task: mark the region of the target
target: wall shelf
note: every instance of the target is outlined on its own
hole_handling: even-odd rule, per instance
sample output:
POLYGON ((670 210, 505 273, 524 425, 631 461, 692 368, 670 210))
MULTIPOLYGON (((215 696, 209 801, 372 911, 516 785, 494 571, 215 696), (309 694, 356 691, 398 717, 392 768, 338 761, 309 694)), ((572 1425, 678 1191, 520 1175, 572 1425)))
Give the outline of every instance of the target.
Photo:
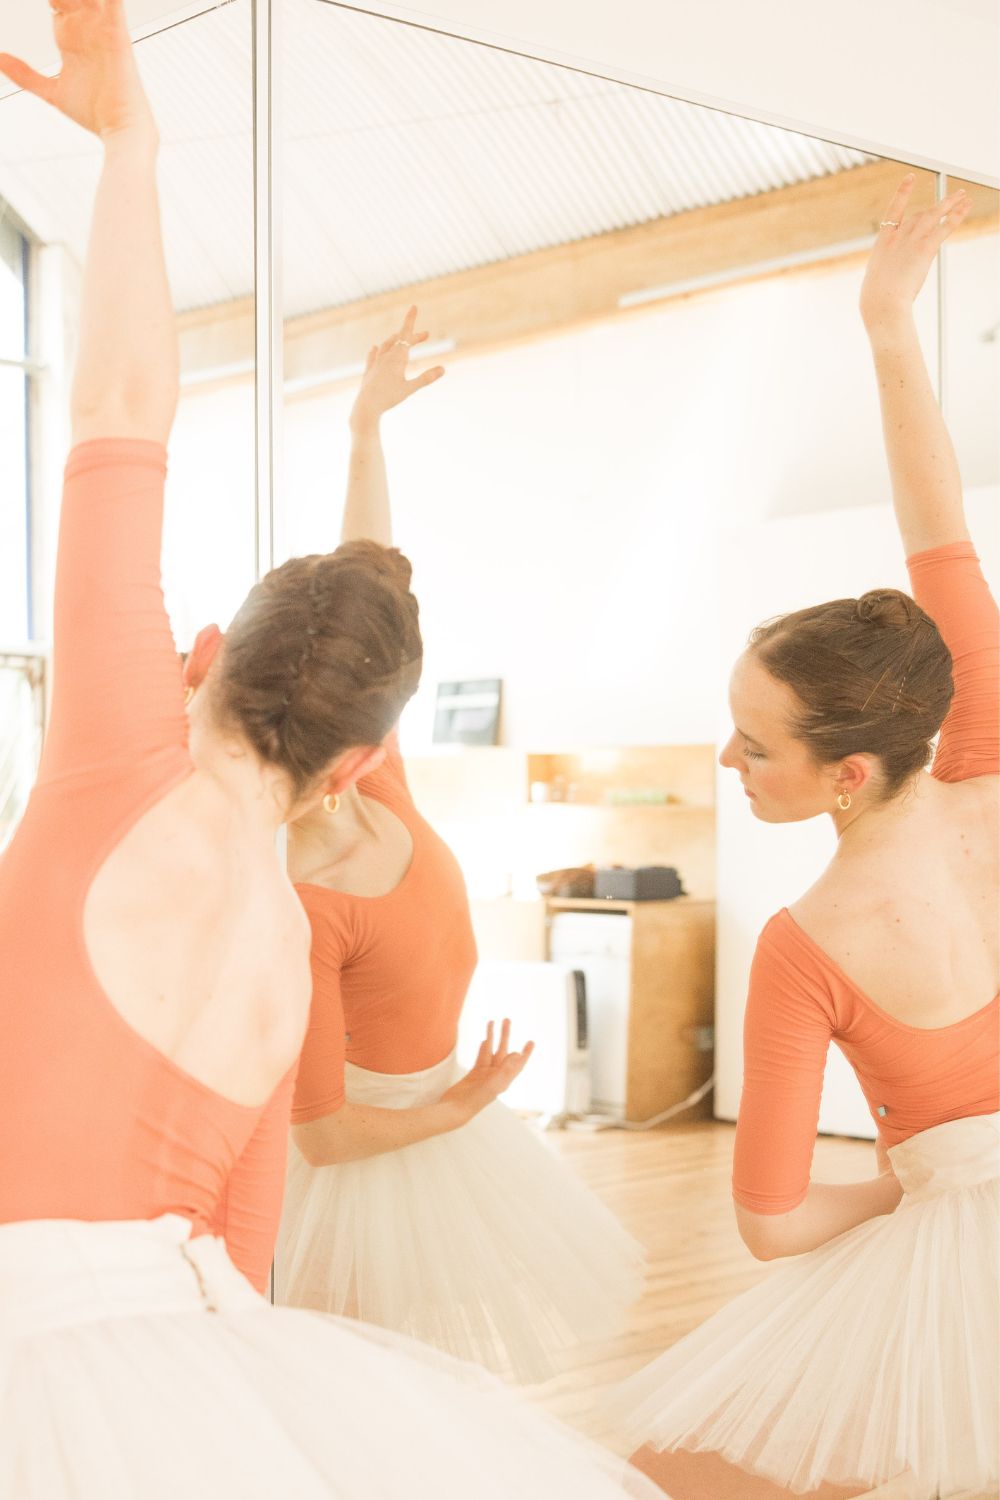
POLYGON ((478 747, 406 757, 407 773, 417 807, 454 849, 474 896, 494 897, 506 890, 522 898, 534 892, 536 875, 577 865, 675 866, 692 898, 712 899, 715 893, 715 748, 709 744, 588 748, 561 752, 532 752, 506 747, 478 747), (609 793, 632 794, 655 791, 675 798, 670 802, 608 801, 609 793), (532 786, 540 782, 550 789, 550 799, 532 802, 532 786), (574 796, 551 799, 551 788, 574 796))

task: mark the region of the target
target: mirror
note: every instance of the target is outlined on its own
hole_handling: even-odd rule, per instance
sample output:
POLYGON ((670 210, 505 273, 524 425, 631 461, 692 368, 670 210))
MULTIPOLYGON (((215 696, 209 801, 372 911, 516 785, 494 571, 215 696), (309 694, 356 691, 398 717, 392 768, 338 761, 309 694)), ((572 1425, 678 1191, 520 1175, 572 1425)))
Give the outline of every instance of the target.
MULTIPOLYGON (((891 512, 874 374, 856 303, 865 254, 904 164, 316 0, 279 0, 276 174, 280 189, 283 325, 276 561, 337 545, 351 452, 349 416, 371 347, 396 335, 411 301, 429 338, 411 354, 411 376, 443 363, 445 378, 386 414, 383 425, 394 541, 412 562, 425 645, 423 681, 400 726, 405 772, 416 808, 453 850, 466 883, 480 962, 462 1027, 460 1055, 470 1059, 488 1015, 512 1014, 516 1044, 535 1033, 538 1052, 508 1094, 514 1108, 554 1126, 543 1149, 652 1246, 656 1273, 624 1334, 585 1341, 540 1394, 549 1407, 605 1441, 623 1441, 600 1414, 602 1391, 671 1344, 761 1274, 732 1227, 728 1178, 742 1071, 741 1024, 753 945, 766 919, 815 880, 834 847, 826 820, 769 829, 749 817, 737 780, 715 766, 730 727, 726 679, 754 624, 787 609, 907 579, 891 512), (660 867, 676 870, 686 894, 669 896, 660 867), (697 1199, 699 1240, 692 1255, 690 1207, 697 1199), (662 1118, 671 1131, 635 1131, 662 1118)), ((163 136, 161 178, 168 253, 182 343, 184 392, 171 452, 163 574, 179 649, 210 619, 226 625, 256 569, 252 3, 235 0, 141 42, 141 61, 163 136)), ((0 844, 22 808, 38 741, 73 311, 96 157, 69 129, 18 95, 0 100, 0 822, 0 844)), ((974 209, 918 301, 918 331, 956 439, 976 540, 991 578, 1000 577, 998 400, 997 193, 973 186, 974 209)), ((850 1067, 830 1052, 816 1167, 840 1180, 868 1175, 874 1126, 850 1067)), ((348 1069, 413 1082, 442 1061, 398 1046, 387 1063, 347 1035, 348 1069)), ((337 973, 352 1034, 350 964, 337 973)), ((916 195, 929 205, 939 184, 921 170, 916 195)), ((298 1251, 293 1235, 278 1260, 279 1282, 298 1251)), ((344 1311, 363 1309, 353 1281, 344 1311)))
MULTIPOLYGON (((468 886, 481 961, 463 1023, 467 1052, 487 1015, 516 1007, 521 1026, 544 1027, 529 965, 550 959, 587 979, 589 1059, 582 1068, 559 1016, 509 1101, 546 1119, 592 1114, 590 1133, 555 1132, 555 1147, 625 1215, 642 1213, 622 1138, 595 1128, 612 1119, 637 1124, 677 1108, 680 1131, 698 1119, 736 1120, 742 1069, 741 1023, 753 945, 768 916, 813 883, 834 848, 827 819, 771 830, 751 819, 734 776, 713 770, 718 746, 730 734, 725 682, 752 626, 780 611, 907 578, 891 512, 874 374, 857 306, 863 263, 884 208, 906 165, 314 0, 286 0, 282 7, 282 159, 285 299, 282 533, 287 554, 330 548, 337 534, 350 452, 348 417, 370 346, 392 335, 412 301, 429 338, 410 360, 413 374, 442 363, 446 378, 384 417, 394 539, 412 561, 425 641, 424 681, 401 726, 408 779, 418 807, 458 855, 468 886), (679 907, 538 894, 539 874, 587 865, 676 866, 689 894, 679 907), (502 682, 496 744, 440 743, 443 709, 502 682), (645 954, 658 954, 658 979, 644 992, 645 954), (663 973, 671 973, 670 1021, 664 1021, 663 973)), ((839 1178, 866 1175, 874 1126, 851 1069, 832 1048, 820 1122, 817 1170, 839 1178)), ((977 189, 973 215, 948 252, 947 312, 983 301, 996 194, 977 189)), ((981 362, 954 381, 959 447, 988 475, 998 377, 981 362)), ((720 1126, 718 1154, 699 1161, 705 1193, 717 1196, 728 1292, 759 1275, 728 1226, 731 1132, 720 1126)), ((690 1307, 647 1303, 629 1358, 654 1355, 724 1299, 716 1280, 690 1307)), ((935 275, 918 301, 919 332, 931 370, 955 365, 953 323, 941 335, 935 275)), ((985 506, 972 509, 987 564, 996 571, 997 529, 985 506)), ((599 1429, 599 1419, 554 1390, 552 1405, 599 1429)), ((935 175, 920 172, 916 201, 934 202, 935 175)))

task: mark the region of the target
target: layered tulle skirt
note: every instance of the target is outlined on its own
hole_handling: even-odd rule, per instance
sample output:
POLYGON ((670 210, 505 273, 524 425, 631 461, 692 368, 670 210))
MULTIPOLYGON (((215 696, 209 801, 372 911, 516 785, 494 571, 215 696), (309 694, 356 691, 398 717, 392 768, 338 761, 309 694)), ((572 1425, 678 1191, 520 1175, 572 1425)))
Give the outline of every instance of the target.
MULTIPOLYGON (((348 1315, 398 1331, 522 1381, 542 1380, 559 1367, 563 1352, 618 1334, 642 1284, 643 1251, 602 1203, 550 1153, 531 1127, 497 1102, 464 1127, 383 1155, 340 1165, 311 1168, 292 1145, 284 1215, 275 1264, 276 1299, 282 1303, 348 1315)), ((453 1057, 430 1070, 405 1076, 378 1074, 348 1064, 345 1090, 350 1101, 388 1108, 414 1107, 438 1099, 458 1074, 453 1057)))
POLYGON ((0 1226, 0 1497, 4 1500, 178 1500, 444 1500, 621 1500, 622 1494, 658 1500, 658 1491, 616 1459, 542 1416, 496 1379, 427 1348, 357 1323, 269 1306, 233 1267, 220 1240, 189 1240, 186 1220, 168 1216, 141 1223, 26 1222, 0 1226))
POLYGON ((906 1475, 906 1496, 919 1500, 997 1493, 1000 1476, 1000 1304, 1000 1114, 953 1121, 922 1132, 889 1151, 905 1195, 895 1213, 869 1221, 814 1251, 787 1262, 623 1385, 615 1409, 638 1445, 708 1451, 798 1492, 830 1483, 877 1486, 906 1475))

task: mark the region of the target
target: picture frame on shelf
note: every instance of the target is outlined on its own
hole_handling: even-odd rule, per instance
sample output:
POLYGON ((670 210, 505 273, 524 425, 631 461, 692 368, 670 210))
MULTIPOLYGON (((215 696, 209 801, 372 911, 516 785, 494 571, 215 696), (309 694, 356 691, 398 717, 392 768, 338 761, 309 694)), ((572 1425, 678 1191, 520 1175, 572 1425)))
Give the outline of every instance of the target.
POLYGON ((496 746, 499 741, 499 726, 502 679, 472 679, 438 683, 433 734, 433 743, 438 744, 462 744, 482 746, 496 746))

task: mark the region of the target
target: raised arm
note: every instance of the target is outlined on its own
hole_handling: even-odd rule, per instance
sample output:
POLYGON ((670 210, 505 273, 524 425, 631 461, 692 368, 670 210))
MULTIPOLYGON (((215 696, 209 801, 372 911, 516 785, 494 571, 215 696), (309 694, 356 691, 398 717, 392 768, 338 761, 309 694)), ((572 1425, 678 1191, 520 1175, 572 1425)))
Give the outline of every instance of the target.
POLYGON ((924 213, 906 214, 915 179, 910 173, 899 186, 886 212, 867 267, 859 303, 872 349, 879 389, 885 447, 889 466, 896 517, 907 556, 968 538, 959 471, 953 447, 926 368, 913 317, 913 303, 942 244, 968 214, 971 203, 963 189, 952 194, 924 213))
POLYGON ((435 367, 410 380, 405 377, 411 348, 427 339, 427 331, 415 332, 417 308, 411 307, 398 331, 369 351, 362 383, 350 416, 351 444, 347 491, 342 530, 342 541, 368 539, 389 547, 392 543, 391 513, 386 469, 379 423, 384 413, 444 375, 444 367, 435 367))
POLYGON ((186 727, 179 667, 160 588, 160 554, 166 441, 177 400, 177 346, 164 268, 155 182, 156 130, 135 64, 121 0, 61 0, 53 24, 62 67, 57 78, 45 78, 16 58, 0 54, 0 68, 16 83, 100 138, 105 153, 83 283, 80 346, 72 402, 75 449, 68 462, 60 519, 54 598, 52 704, 38 784, 101 765, 116 767, 116 786, 154 751, 175 755, 178 775, 186 771, 186 727))
POLYGON ((164 443, 174 420, 178 391, 178 345, 164 261, 155 171, 159 136, 138 74, 121 0, 61 0, 54 14, 54 32, 62 67, 56 78, 46 78, 18 59, 0 54, 0 69, 15 82, 99 137, 104 149, 104 163, 96 199, 83 282, 79 346, 71 406, 74 443, 101 438, 146 439, 164 443))

